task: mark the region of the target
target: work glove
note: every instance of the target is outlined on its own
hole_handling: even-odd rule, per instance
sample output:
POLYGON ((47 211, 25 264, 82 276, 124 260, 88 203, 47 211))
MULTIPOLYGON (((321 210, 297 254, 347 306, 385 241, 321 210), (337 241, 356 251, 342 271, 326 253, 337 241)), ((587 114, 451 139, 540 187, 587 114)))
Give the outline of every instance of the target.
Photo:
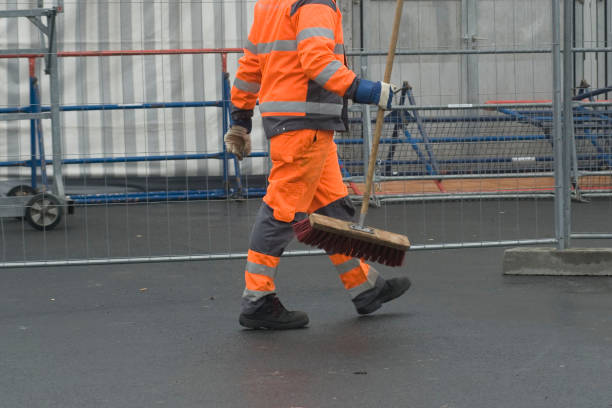
POLYGON ((364 79, 359 79, 353 98, 354 101, 358 103, 378 105, 381 108, 388 111, 391 107, 394 93, 398 91, 400 88, 392 84, 379 81, 375 82, 364 79))
POLYGON ((228 152, 233 154, 240 160, 247 156, 251 153, 251 140, 250 135, 245 127, 237 125, 232 125, 225 135, 224 138, 225 145, 228 152))

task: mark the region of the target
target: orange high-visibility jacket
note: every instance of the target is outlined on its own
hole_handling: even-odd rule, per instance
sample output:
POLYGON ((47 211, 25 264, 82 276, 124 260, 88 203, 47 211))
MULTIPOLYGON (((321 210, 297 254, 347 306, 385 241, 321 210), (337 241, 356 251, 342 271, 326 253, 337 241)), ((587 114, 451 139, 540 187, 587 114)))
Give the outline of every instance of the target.
POLYGON ((252 111, 258 98, 265 132, 267 137, 297 129, 346 130, 341 117, 343 106, 343 97, 357 77, 345 64, 341 11, 334 0, 258 0, 255 6, 254 20, 231 92, 231 100, 235 110, 252 111))

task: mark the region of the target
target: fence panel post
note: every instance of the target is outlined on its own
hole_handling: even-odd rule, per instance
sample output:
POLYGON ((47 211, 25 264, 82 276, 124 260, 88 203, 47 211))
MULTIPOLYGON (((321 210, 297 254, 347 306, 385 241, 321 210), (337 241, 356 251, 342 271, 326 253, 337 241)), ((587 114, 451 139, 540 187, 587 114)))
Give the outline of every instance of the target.
POLYGON ((562 200, 559 207, 562 211, 562 233, 559 237, 558 249, 565 249, 570 247, 571 221, 571 201, 570 197, 571 191, 570 175, 571 167, 571 155, 574 132, 573 101, 573 89, 574 81, 573 77, 574 65, 573 54, 572 50, 573 46, 573 20, 574 0, 564 0, 563 45, 563 119, 561 148, 560 165, 560 176, 561 194, 562 200))

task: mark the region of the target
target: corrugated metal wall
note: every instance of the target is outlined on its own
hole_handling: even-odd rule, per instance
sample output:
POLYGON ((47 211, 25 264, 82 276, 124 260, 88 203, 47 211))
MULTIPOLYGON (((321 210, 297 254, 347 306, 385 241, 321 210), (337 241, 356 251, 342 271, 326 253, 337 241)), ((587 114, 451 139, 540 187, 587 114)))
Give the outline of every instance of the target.
MULTIPOLYGON (((612 42, 612 0, 584 0, 575 3, 576 47, 592 48, 595 47, 609 47, 612 42)), ((580 83, 581 78, 594 87, 604 87, 610 85, 612 81, 612 53, 577 53, 576 58, 576 77, 580 83)))
MULTIPOLYGON (((550 1, 536 0, 475 0, 475 30, 468 30, 467 23, 462 14, 469 0, 407 0, 404 7, 399 47, 410 50, 455 50, 473 46, 464 37, 475 37, 473 45, 478 49, 524 49, 551 48, 551 10, 550 1)), ((518 54, 514 55, 483 55, 475 57, 478 77, 475 85, 477 98, 469 102, 483 102, 493 99, 536 99, 551 98, 551 63, 549 55, 538 54, 518 54)), ((453 55, 433 56, 435 55, 398 57, 393 76, 396 82, 407 80, 412 84, 418 103, 425 105, 468 102, 468 86, 466 82, 467 56, 453 55)), ((390 0, 364 0, 365 49, 386 49, 389 40, 395 2, 390 0)), ((381 77, 384 67, 384 58, 378 58, 370 73, 372 78, 381 77)))
MULTIPOLYGON (((179 1, 82 0, 64 2, 65 13, 59 17, 58 36, 60 50, 111 50, 242 47, 252 20, 254 0, 223 1, 219 0, 179 1)), ((60 60, 62 104, 130 103, 214 100, 221 98, 221 65, 219 55, 64 58, 60 60)), ((221 111, 214 108, 173 109, 63 113, 62 121, 66 157, 84 157, 215 152, 221 149, 221 111)), ((438 104, 467 102, 468 86, 475 87, 479 103, 494 99, 550 99, 550 56, 541 54, 477 56, 478 81, 469 85, 466 79, 467 56, 399 56, 393 75, 393 82, 410 81, 419 104, 438 104)), ((476 43, 479 49, 550 48, 551 28, 550 1, 537 0, 477 0, 476 43)), ((466 0, 406 0, 399 45, 402 49, 458 49, 465 46, 466 24, 462 14, 466 0)), ((364 47, 371 50, 386 50, 395 2, 388 0, 364 0, 364 47)), ((28 79, 27 60, 0 60, 0 106, 28 105, 28 79)), ((221 174, 220 163, 214 160, 130 164, 127 173, 143 175, 221 174)), ((29 152, 29 123, 0 122, 0 160, 25 159, 29 152)), ((26 48, 38 42, 38 30, 26 20, 2 19, 0 23, 0 48, 26 48)), ((345 12, 345 27, 349 45, 359 46, 358 1, 339 0, 345 12)), ((66 167, 67 175, 89 174, 126 175, 124 164, 93 165, 66 167)), ((36 6, 36 0, 2 0, 0 9, 32 8, 36 6)), ((383 57, 369 59, 368 78, 382 78, 383 57)), ((245 161, 243 171, 261 174, 265 166, 263 159, 245 161)), ((267 146, 257 123, 254 133, 254 150, 264 150, 267 146)), ((238 55, 229 57, 229 71, 234 76, 238 55)), ((359 61, 353 59, 352 67, 358 71, 359 61)))
MULTIPOLYGON (((255 1, 130 1, 87 0, 89 1, 64 1, 64 13, 59 15, 58 34, 59 51, 170 49, 241 47, 246 39, 255 1)), ((221 55, 167 55, 163 56, 141 56, 60 58, 62 104, 71 105, 221 100, 221 55)), ((221 110, 216 108, 185 108, 118 111, 67 112, 62 114, 66 158, 159 154, 214 153, 221 149, 221 110)), ((0 106, 23 106, 29 104, 27 60, 0 60, 0 106)), ((129 164, 128 173, 142 175, 221 174, 221 163, 215 160, 129 164)), ((5 160, 25 159, 29 153, 29 122, 0 122, 0 157, 5 160)), ((27 48, 39 45, 39 32, 28 20, 22 19, 0 19, 0 48, 27 48)), ((92 164, 85 166, 65 166, 67 174, 125 175, 124 164, 106 165, 92 164)), ((1 9, 34 8, 37 1, 9 0, 0 4, 1 9)), ((39 68, 44 103, 48 103, 47 80, 39 68)), ((255 133, 255 149, 263 150, 266 146, 258 129, 255 133)), ((238 55, 230 55, 228 63, 230 71, 235 72, 238 55)), ((253 165, 261 171, 262 162, 245 163, 245 172, 253 165)), ((49 127, 45 125, 45 134, 50 135, 49 127)))

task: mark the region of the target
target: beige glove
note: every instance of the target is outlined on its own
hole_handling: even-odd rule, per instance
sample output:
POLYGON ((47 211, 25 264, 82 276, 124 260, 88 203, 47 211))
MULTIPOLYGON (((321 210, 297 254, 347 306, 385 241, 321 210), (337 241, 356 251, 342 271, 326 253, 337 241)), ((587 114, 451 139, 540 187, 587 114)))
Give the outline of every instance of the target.
POLYGON ((400 88, 397 86, 389 83, 381 82, 381 94, 378 103, 377 103, 379 107, 385 110, 391 109, 394 94, 398 92, 400 88))
POLYGON ((224 137, 226 149, 229 153, 233 153, 240 161, 251 153, 251 140, 250 135, 244 127, 236 125, 232 125, 224 137))

